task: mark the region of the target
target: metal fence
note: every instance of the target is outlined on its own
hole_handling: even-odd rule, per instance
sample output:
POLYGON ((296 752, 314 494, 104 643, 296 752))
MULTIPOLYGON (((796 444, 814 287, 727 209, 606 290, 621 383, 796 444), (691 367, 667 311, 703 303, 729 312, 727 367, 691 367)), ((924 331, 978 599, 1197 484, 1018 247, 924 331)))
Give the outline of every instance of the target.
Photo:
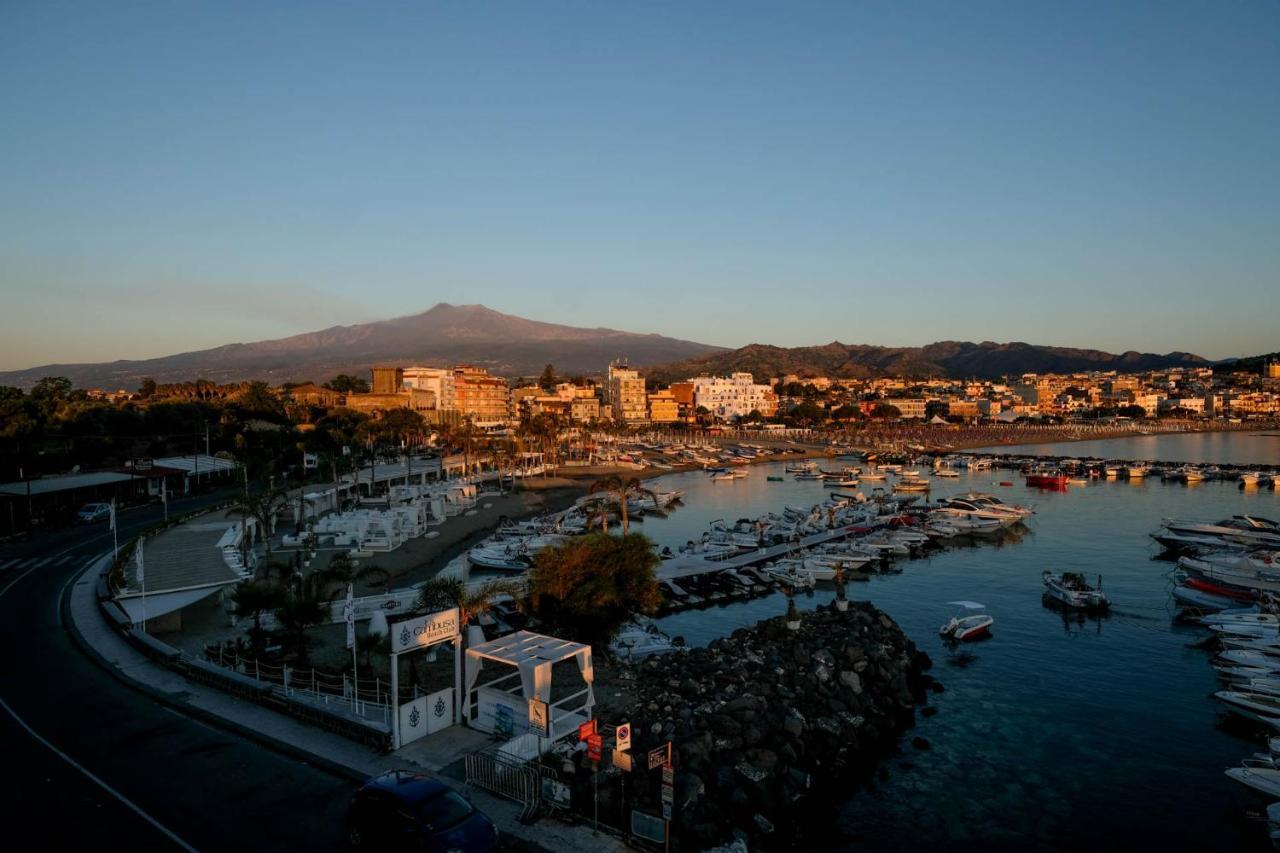
POLYGON ((529 820, 542 810, 542 770, 539 762, 525 760, 502 753, 501 747, 493 747, 465 755, 465 780, 467 784, 483 788, 498 795, 515 801, 522 806, 521 820, 529 820))
MULTIPOLYGON (((228 652, 222 647, 205 647, 204 658, 209 662, 259 681, 270 683, 275 691, 286 698, 303 698, 326 707, 340 707, 361 718, 390 724, 392 710, 390 685, 377 677, 354 680, 346 673, 334 674, 313 668, 301 670, 284 665, 267 663, 228 652)), ((400 687, 400 703, 406 703, 423 694, 417 685, 400 687)))

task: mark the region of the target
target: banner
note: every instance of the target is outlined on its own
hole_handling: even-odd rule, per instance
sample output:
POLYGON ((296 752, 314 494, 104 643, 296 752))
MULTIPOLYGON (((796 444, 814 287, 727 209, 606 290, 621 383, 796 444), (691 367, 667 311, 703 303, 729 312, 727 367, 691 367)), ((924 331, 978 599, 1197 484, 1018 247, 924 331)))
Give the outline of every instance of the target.
POLYGON ((346 647, 352 650, 355 646, 355 612, 353 592, 353 585, 349 583, 347 589, 346 597, 343 609, 343 615, 346 626, 346 647))
POLYGON ((144 540, 141 537, 137 542, 135 554, 136 568, 136 580, 140 587, 145 586, 144 553, 144 540))

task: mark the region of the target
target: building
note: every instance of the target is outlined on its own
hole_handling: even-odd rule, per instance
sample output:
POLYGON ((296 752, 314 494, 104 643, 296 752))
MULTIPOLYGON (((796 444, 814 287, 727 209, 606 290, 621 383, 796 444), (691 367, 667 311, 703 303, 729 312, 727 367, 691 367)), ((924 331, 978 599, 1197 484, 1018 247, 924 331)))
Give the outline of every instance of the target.
POLYGON ((1280 361, 1270 361, 1265 364, 1263 370, 1263 376, 1270 379, 1280 379, 1280 361))
POLYGON ((705 408, 718 418, 726 420, 738 419, 754 411, 766 417, 770 417, 777 413, 777 397, 770 385, 756 384, 751 373, 735 373, 727 377, 700 376, 689 380, 693 387, 695 408, 705 408))
POLYGON ((440 368, 416 366, 403 369, 402 381, 405 388, 425 390, 433 392, 435 396, 437 409, 441 412, 450 412, 456 409, 456 403, 453 384, 453 370, 448 368, 440 368))
POLYGON ((397 392, 380 393, 374 392, 363 394, 347 394, 345 406, 353 410, 367 413, 382 410, 406 408, 421 412, 428 412, 436 410, 436 398, 432 392, 418 389, 403 389, 397 392))
POLYGON ((491 376, 486 369, 468 365, 459 365, 454 369, 452 378, 455 410, 462 417, 469 417, 476 426, 496 426, 508 423, 511 419, 511 397, 507 382, 499 377, 491 376))
POLYGON ((674 395, 669 389, 651 393, 648 397, 649 409, 649 420, 656 424, 676 422, 680 420, 680 406, 674 395))
POLYGON ((343 404, 344 395, 337 391, 310 383, 288 388, 287 395, 295 404, 328 408, 333 408, 343 404))
POLYGON ((640 423, 648 420, 648 403, 645 381, 636 370, 629 368, 624 360, 610 363, 607 373, 607 398, 613 421, 620 423, 640 423))
POLYGON ((372 372, 371 393, 376 394, 396 394, 404 390, 404 368, 389 366, 374 366, 372 372))

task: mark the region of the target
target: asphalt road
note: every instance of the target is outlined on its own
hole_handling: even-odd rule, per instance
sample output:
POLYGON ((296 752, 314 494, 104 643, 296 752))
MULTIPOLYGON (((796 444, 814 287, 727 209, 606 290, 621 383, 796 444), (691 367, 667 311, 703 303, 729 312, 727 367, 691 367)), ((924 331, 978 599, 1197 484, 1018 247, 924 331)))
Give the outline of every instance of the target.
MULTIPOLYGON (((0 810, 7 838, 30 838, 31 848, 56 849, 85 845, 160 850, 343 850, 343 819, 352 784, 325 771, 186 716, 119 681, 80 651, 62 623, 59 603, 63 591, 90 561, 111 547, 111 534, 104 523, 0 546, 0 780, 0 810)), ((121 541, 159 519, 160 507, 129 511, 120 515, 121 541)), ((183 512, 213 501, 206 496, 171 502, 172 512, 183 512)))

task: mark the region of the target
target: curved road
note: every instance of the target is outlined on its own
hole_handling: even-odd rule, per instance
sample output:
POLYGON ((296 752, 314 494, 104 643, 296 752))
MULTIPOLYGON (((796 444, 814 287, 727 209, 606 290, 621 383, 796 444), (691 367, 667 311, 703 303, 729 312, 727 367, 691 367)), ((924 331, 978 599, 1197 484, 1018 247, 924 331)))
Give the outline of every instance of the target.
MULTIPOLYGON (((85 845, 160 850, 342 850, 342 825, 351 784, 327 772, 191 718, 127 686, 81 652, 63 624, 60 605, 63 592, 91 560, 111 548, 111 531, 100 525, 38 536, 25 542, 0 547, 0 756, 0 811, 8 838, 27 838, 45 850, 85 845)), ((122 541, 160 519, 159 506, 120 513, 120 537, 122 541)), ((171 502, 173 512, 185 512, 215 501, 206 496, 171 502)))

